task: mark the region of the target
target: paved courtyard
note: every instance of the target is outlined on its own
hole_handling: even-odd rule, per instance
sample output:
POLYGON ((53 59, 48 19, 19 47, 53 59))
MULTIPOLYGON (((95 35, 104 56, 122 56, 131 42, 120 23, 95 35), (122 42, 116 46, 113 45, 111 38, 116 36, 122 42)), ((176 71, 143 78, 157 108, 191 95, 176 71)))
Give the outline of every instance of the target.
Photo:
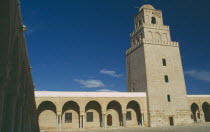
POLYGON ((108 132, 106 131, 111 132, 210 132, 210 123, 203 123, 201 124, 196 124, 185 126, 180 126, 166 127, 150 128, 145 128, 141 127, 135 128, 115 128, 104 130, 94 130, 84 131, 87 132, 108 132))
MULTIPOLYGON (((93 130, 85 130, 80 132, 209 132, 210 132, 210 122, 206 123, 198 123, 190 125, 182 126, 163 127, 150 128, 146 127, 127 128, 121 127, 123 128, 109 128, 106 130, 102 129, 98 130, 100 129, 95 130, 91 129, 93 130)), ((78 130, 72 130, 70 131, 60 131, 63 132, 79 132, 78 130)), ((54 131, 40 131, 43 132, 56 132, 54 131)))

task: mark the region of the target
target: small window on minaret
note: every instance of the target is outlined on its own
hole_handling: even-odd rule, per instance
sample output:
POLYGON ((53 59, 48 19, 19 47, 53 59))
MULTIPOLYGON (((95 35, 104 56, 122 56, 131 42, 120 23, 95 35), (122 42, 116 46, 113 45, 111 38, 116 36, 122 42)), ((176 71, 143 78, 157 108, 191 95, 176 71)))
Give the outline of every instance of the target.
POLYGON ((139 22, 139 26, 142 26, 142 23, 140 19, 139 22))
POLYGON ((166 66, 166 59, 162 59, 163 66, 166 66))
POLYGON ((132 92, 135 92, 134 81, 132 84, 132 92))
POLYGON ((154 17, 151 18, 151 23, 154 24, 158 23, 156 22, 156 18, 154 17))
POLYGON ((167 98, 168 102, 171 102, 171 99, 169 94, 168 93, 167 98))
POLYGON ((170 81, 169 80, 167 75, 164 76, 165 80, 166 83, 170 81))

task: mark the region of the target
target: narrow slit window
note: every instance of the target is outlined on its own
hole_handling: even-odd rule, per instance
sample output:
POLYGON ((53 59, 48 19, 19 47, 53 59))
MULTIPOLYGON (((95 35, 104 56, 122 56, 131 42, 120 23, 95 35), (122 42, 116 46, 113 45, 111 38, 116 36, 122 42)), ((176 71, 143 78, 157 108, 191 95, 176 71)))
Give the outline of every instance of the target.
POLYGON ((168 75, 165 75, 164 78, 165 78, 165 82, 168 83, 169 81, 168 75))
POLYGON ((169 120, 170 126, 174 126, 174 121, 173 117, 169 117, 169 120))
POLYGON ((162 59, 163 66, 166 66, 166 59, 162 59))
POLYGON ((167 98, 168 102, 171 102, 171 99, 169 94, 168 93, 167 98))
POLYGON ((132 84, 132 91, 135 92, 135 90, 134 81, 132 84))

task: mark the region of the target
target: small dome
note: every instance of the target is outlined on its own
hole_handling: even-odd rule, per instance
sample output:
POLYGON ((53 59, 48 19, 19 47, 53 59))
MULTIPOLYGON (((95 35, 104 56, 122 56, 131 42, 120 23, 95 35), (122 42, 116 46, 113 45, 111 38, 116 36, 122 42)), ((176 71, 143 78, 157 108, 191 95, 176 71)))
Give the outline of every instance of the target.
POLYGON ((139 10, 140 11, 143 9, 155 9, 152 5, 146 4, 147 5, 143 5, 139 10))

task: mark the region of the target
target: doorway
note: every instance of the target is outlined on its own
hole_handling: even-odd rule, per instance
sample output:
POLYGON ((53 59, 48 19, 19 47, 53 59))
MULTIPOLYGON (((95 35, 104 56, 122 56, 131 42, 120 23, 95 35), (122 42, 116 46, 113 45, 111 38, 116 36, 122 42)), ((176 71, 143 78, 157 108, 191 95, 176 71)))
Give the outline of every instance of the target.
POLYGON ((170 126, 174 126, 174 122, 173 117, 169 117, 169 120, 170 126))
POLYGON ((108 126, 112 126, 112 116, 113 115, 109 114, 107 116, 107 124, 108 126))

